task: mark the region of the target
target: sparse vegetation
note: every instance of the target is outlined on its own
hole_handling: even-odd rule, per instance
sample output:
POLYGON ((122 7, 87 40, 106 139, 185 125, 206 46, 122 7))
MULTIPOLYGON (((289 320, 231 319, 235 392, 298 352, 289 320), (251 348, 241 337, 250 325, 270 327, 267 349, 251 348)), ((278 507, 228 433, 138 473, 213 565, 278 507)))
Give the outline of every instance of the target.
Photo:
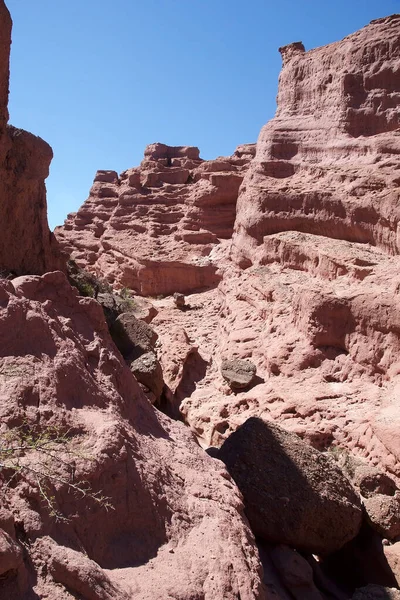
POLYGON ((131 310, 135 307, 135 302, 132 296, 132 292, 129 288, 123 287, 118 293, 120 300, 119 304, 120 306, 121 312, 127 312, 131 310))
POLYGON ((79 293, 83 296, 96 298, 99 293, 112 292, 111 286, 105 281, 99 278, 78 266, 74 260, 70 259, 67 263, 68 277, 70 284, 78 289, 79 293))
POLYGON ((75 479, 76 458, 94 460, 82 455, 73 447, 70 432, 63 432, 55 427, 47 427, 43 430, 31 425, 25 424, 0 434, 0 476, 6 488, 14 487, 19 481, 24 480, 35 489, 41 501, 45 506, 50 516, 58 521, 68 521, 67 517, 58 508, 55 492, 56 488, 64 487, 71 493, 78 497, 90 499, 107 510, 113 508, 109 500, 99 492, 93 492, 89 482, 75 479))

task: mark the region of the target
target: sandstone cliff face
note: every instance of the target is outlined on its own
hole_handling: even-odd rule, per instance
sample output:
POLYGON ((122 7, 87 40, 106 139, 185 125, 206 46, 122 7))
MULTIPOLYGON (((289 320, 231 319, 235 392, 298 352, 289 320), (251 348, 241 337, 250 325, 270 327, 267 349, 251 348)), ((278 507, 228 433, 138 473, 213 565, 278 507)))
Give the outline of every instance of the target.
POLYGON ((255 157, 253 146, 240 147, 231 158, 201 163, 196 148, 148 147, 141 167, 120 175, 99 171, 89 199, 56 233, 62 244, 79 262, 112 281, 148 295, 209 288, 207 292, 190 296, 187 304, 194 310, 176 311, 172 300, 156 301, 159 312, 153 323, 160 336, 159 353, 167 386, 166 399, 178 408, 204 445, 217 445, 250 415, 281 421, 322 450, 339 444, 398 475, 400 444, 395 425, 399 417, 396 402, 400 347, 398 297, 400 287, 399 268, 400 132, 399 128, 400 66, 400 16, 394 15, 374 22, 340 42, 306 52, 300 42, 281 49, 283 59, 276 116, 260 132, 255 157), (232 395, 218 372, 221 361, 234 358, 250 358, 257 366, 258 379, 253 389, 232 395))
POLYGON ((144 159, 139 167, 128 170, 120 175, 110 171, 98 171, 89 198, 77 213, 69 216, 64 226, 56 229, 56 235, 61 245, 79 264, 121 287, 128 287, 143 295, 171 294, 215 287, 221 278, 218 273, 217 246, 232 236, 238 191, 248 164, 256 148, 251 144, 238 147, 233 156, 205 162, 199 158, 199 149, 192 147, 169 147, 162 144, 154 144, 146 148, 144 159))
MULTIPOLYGON (((94 299, 80 298, 61 271, 46 272, 62 264, 46 221, 45 185, 52 151, 46 143, 27 132, 7 126, 8 66, 11 20, 4 3, 0 0, 0 381, 0 600, 29 600, 34 598, 107 600, 170 598, 216 600, 262 600, 270 597, 261 582, 262 572, 254 537, 245 518, 241 495, 222 464, 206 456, 184 424, 173 422, 151 406, 110 337, 102 309, 94 299)), ((192 160, 197 167, 201 162, 190 148, 183 152, 184 162, 192 160)), ((234 216, 233 209, 228 227, 232 231, 234 216)))
POLYGON ((243 185, 238 204, 234 241, 234 256, 245 266, 262 257, 264 236, 283 231, 292 230, 376 246, 391 254, 398 254, 400 247, 398 228, 400 127, 399 15, 395 15, 374 22, 340 42, 306 52, 300 43, 281 48, 283 66, 279 81, 277 114, 261 131, 257 145, 257 154, 243 185))
POLYGON ((1 175, 0 190, 0 220, 3 225, 0 240, 0 271, 4 273, 11 272, 18 274, 28 273, 39 274, 55 268, 62 268, 62 262, 59 256, 56 242, 48 227, 47 220, 46 193, 44 181, 48 175, 49 166, 52 158, 52 151, 49 145, 41 139, 23 130, 8 125, 8 109, 9 58, 11 38, 11 18, 3 0, 0 3, 0 171, 1 175))

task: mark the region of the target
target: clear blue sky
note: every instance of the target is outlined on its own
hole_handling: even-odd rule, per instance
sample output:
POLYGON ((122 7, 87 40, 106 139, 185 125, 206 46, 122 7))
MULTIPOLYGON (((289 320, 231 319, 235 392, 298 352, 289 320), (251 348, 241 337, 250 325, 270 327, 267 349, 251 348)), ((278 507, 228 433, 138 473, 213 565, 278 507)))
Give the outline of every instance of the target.
POLYGON ((86 198, 96 169, 113 169, 120 172, 140 163, 146 144, 158 141, 173 145, 199 145, 203 159, 231 154, 239 143, 255 142, 260 128, 274 114, 278 75, 281 63, 278 47, 300 39, 308 50, 340 39, 376 18, 400 11, 400 0, 175 0, 6 0, 14 22, 11 61, 10 104, 10 122, 43 137, 53 148, 55 154, 47 184, 50 228, 62 223, 67 213, 78 209, 86 198))

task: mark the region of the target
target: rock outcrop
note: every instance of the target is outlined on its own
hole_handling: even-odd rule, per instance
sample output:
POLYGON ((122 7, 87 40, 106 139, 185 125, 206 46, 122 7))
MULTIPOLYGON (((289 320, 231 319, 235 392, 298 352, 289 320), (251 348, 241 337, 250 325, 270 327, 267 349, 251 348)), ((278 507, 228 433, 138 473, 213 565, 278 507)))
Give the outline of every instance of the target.
MULTIPOLYGON (((32 598, 114 600, 169 598, 216 600, 266 600, 271 597, 262 582, 262 570, 254 537, 245 518, 242 498, 223 465, 207 456, 184 425, 171 420, 151 406, 111 338, 101 305, 92 297, 80 297, 61 271, 51 271, 62 263, 47 225, 44 183, 52 153, 50 147, 37 137, 7 125, 8 67, 11 20, 4 3, 0 1, 0 399, 0 600, 25 600, 32 598)), ((146 323, 118 315, 121 305, 131 300, 94 287, 84 277, 79 283, 100 299, 111 325, 123 322, 130 358, 155 342, 146 323)), ((142 318, 147 321, 155 314, 145 302, 135 307, 142 318)), ((200 165, 196 152, 186 148, 182 155, 200 165)))
POLYGON ((231 157, 208 161, 200 160, 198 149, 193 147, 172 147, 157 143, 147 147, 140 167, 128 170, 120 175, 112 171, 98 171, 89 198, 76 214, 69 215, 63 227, 57 228, 55 232, 60 243, 79 265, 100 274, 113 284, 131 289, 140 294, 153 296, 188 292, 215 287, 221 279, 218 269, 218 247, 232 236, 238 191, 248 164, 255 151, 255 146, 250 144, 239 146, 231 157))
POLYGON ((244 182, 238 205, 234 242, 234 255, 241 264, 249 265, 269 255, 269 239, 264 249, 264 237, 284 231, 295 231, 375 246, 390 254, 398 254, 400 249, 398 228, 400 127, 399 14, 376 21, 340 42, 306 52, 301 44, 292 44, 281 49, 283 66, 279 81, 277 115, 262 129, 257 144, 257 153, 244 182))
POLYGON ((201 162, 197 149, 156 144, 147 148, 142 165, 123 174, 98 172, 89 200, 56 232, 61 244, 83 265, 121 286, 125 285, 145 295, 190 292, 206 286, 208 290, 185 297, 190 310, 174 311, 172 299, 153 300, 158 312, 152 323, 160 336, 159 356, 166 379, 170 400, 205 447, 218 445, 251 415, 276 420, 320 450, 335 446, 368 459, 398 480, 400 465, 399 411, 396 404, 400 348, 398 296, 400 290, 398 233, 400 131, 398 121, 400 16, 394 15, 374 22, 340 42, 306 52, 300 42, 281 49, 283 60, 276 115, 261 131, 254 158, 254 146, 239 147, 232 158, 201 162), (256 386, 232 395, 219 370, 224 360, 250 360, 257 368, 256 386))
POLYGON ((156 412, 144 396, 111 340, 101 307, 94 299, 79 297, 61 272, 53 272, 42 276, 24 276, 10 281, 0 280, 0 363, 2 488, 0 519, 0 549, 3 571, 0 583, 0 599, 22 600, 34 591, 39 598, 67 599, 79 596, 93 600, 136 598, 146 600, 171 597, 187 598, 200 597, 211 600, 267 598, 261 586, 261 572, 253 536, 244 517, 241 497, 222 464, 208 457, 195 442, 187 428, 156 412), (12 432, 26 448, 23 455, 5 450, 12 447, 12 432))
POLYGON ((0 273, 7 274, 11 272, 15 274, 41 274, 49 270, 63 267, 63 262, 60 256, 55 238, 50 232, 47 223, 46 189, 44 182, 48 175, 50 162, 53 155, 50 146, 40 138, 21 129, 8 125, 8 108, 9 58, 11 38, 11 18, 3 0, 0 0, 0 180, 0 221, 2 225, 0 240, 0 273))
POLYGON ((159 313, 153 323, 160 335, 164 356, 169 357, 167 330, 184 329, 208 365, 203 377, 180 403, 180 410, 204 446, 217 446, 251 415, 279 422, 319 449, 342 448, 379 466, 399 482, 400 464, 399 411, 397 406, 400 344, 398 303, 400 262, 397 237, 400 161, 399 101, 400 17, 395 15, 372 23, 343 41, 306 52, 299 43, 282 50, 284 63, 279 85, 277 114, 261 131, 255 158, 251 161, 240 189, 231 250, 231 264, 220 256, 223 277, 216 291, 188 296, 187 301, 197 308, 189 313, 173 314, 167 301, 158 303, 159 313), (218 370, 224 359, 249 359, 257 366, 258 384, 232 397, 218 370))

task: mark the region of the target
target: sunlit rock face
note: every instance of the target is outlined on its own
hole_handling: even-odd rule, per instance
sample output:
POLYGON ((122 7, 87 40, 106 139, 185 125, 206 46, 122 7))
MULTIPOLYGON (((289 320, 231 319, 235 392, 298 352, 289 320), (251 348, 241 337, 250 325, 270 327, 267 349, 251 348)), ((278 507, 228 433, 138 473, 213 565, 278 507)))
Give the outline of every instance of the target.
POLYGON ((0 506, 1 569, 0 600, 51 597, 58 600, 80 597, 98 599, 126 599, 135 591, 135 598, 145 600, 159 597, 204 598, 223 600, 241 597, 249 600, 265 598, 261 584, 261 570, 253 536, 244 517, 240 494, 220 462, 212 460, 196 443, 190 431, 181 423, 176 423, 154 409, 145 396, 111 340, 101 307, 93 298, 80 298, 60 271, 39 276, 26 276, 0 281, 0 366, 2 461, 11 464, 17 455, 4 454, 4 448, 12 446, 11 435, 20 436, 19 446, 28 445, 29 436, 41 441, 38 446, 25 452, 18 472, 2 467, 0 506))
POLYGON ((178 313, 169 300, 160 301, 153 325, 160 334, 162 361, 167 373, 175 373, 175 383, 169 383, 182 414, 204 445, 217 446, 251 415, 279 422, 319 449, 342 447, 398 477, 400 464, 399 413, 397 406, 400 343, 399 314, 400 267, 398 230, 400 190, 399 70, 400 58, 400 16, 394 15, 374 22, 340 42, 306 52, 300 42, 282 48, 283 66, 279 81, 277 114, 260 132, 255 157, 250 163, 239 191, 229 262, 218 255, 223 274, 218 289, 185 298, 195 310, 178 313), (257 379, 250 389, 233 394, 219 373, 223 360, 249 359, 257 366, 257 379), (201 359, 183 359, 184 369, 174 368, 177 350, 171 339, 184 340, 183 331, 201 359))
POLYGON ((400 92, 399 39, 400 15, 393 16, 375 21, 339 42, 306 52, 300 42, 279 49, 284 63, 279 80, 276 117, 264 126, 258 139, 256 156, 247 174, 239 197, 234 239, 234 258, 244 265, 262 260, 265 236, 282 231, 293 230, 354 242, 369 243, 391 254, 398 254, 400 247, 398 228, 399 219, 400 149, 400 92))
POLYGON ((29 273, 40 274, 55 268, 62 268, 62 262, 59 257, 56 241, 48 229, 45 180, 48 175, 52 152, 50 146, 40 138, 20 129, 7 125, 8 118, 9 59, 11 39, 11 16, 2 0, 0 6, 0 220, 1 224, 0 249, 0 273, 12 272, 19 274, 29 273))
POLYGON ((105 277, 108 281, 119 286, 128 287, 143 295, 171 294, 175 292, 187 292, 215 287, 221 279, 216 251, 232 235, 239 188, 248 165, 255 152, 255 145, 240 145, 232 156, 209 161, 200 160, 198 147, 172 147, 157 143, 146 147, 142 164, 119 175, 112 171, 98 171, 88 199, 76 214, 69 215, 63 227, 56 228, 56 235, 62 247, 82 266, 105 277))
POLYGON ((186 293, 186 310, 177 310, 172 299, 156 300, 158 313, 152 324, 159 334, 159 354, 173 410, 178 409, 204 445, 218 445, 249 416, 260 416, 279 421, 319 449, 342 446, 397 476, 400 460, 397 399, 400 342, 398 301, 400 286, 399 240, 398 236, 400 164, 399 98, 400 17, 395 15, 374 22, 339 42, 306 52, 300 41, 282 48, 283 68, 279 79, 277 115, 263 127, 256 146, 240 146, 231 158, 201 162, 197 148, 149 145, 141 166, 119 175, 109 171, 98 172, 90 196, 75 216, 71 215, 57 233, 60 242, 80 264, 121 287, 126 286, 144 295, 186 293), (219 372, 223 360, 250 359, 256 366, 257 377, 251 388, 232 395, 219 372))

